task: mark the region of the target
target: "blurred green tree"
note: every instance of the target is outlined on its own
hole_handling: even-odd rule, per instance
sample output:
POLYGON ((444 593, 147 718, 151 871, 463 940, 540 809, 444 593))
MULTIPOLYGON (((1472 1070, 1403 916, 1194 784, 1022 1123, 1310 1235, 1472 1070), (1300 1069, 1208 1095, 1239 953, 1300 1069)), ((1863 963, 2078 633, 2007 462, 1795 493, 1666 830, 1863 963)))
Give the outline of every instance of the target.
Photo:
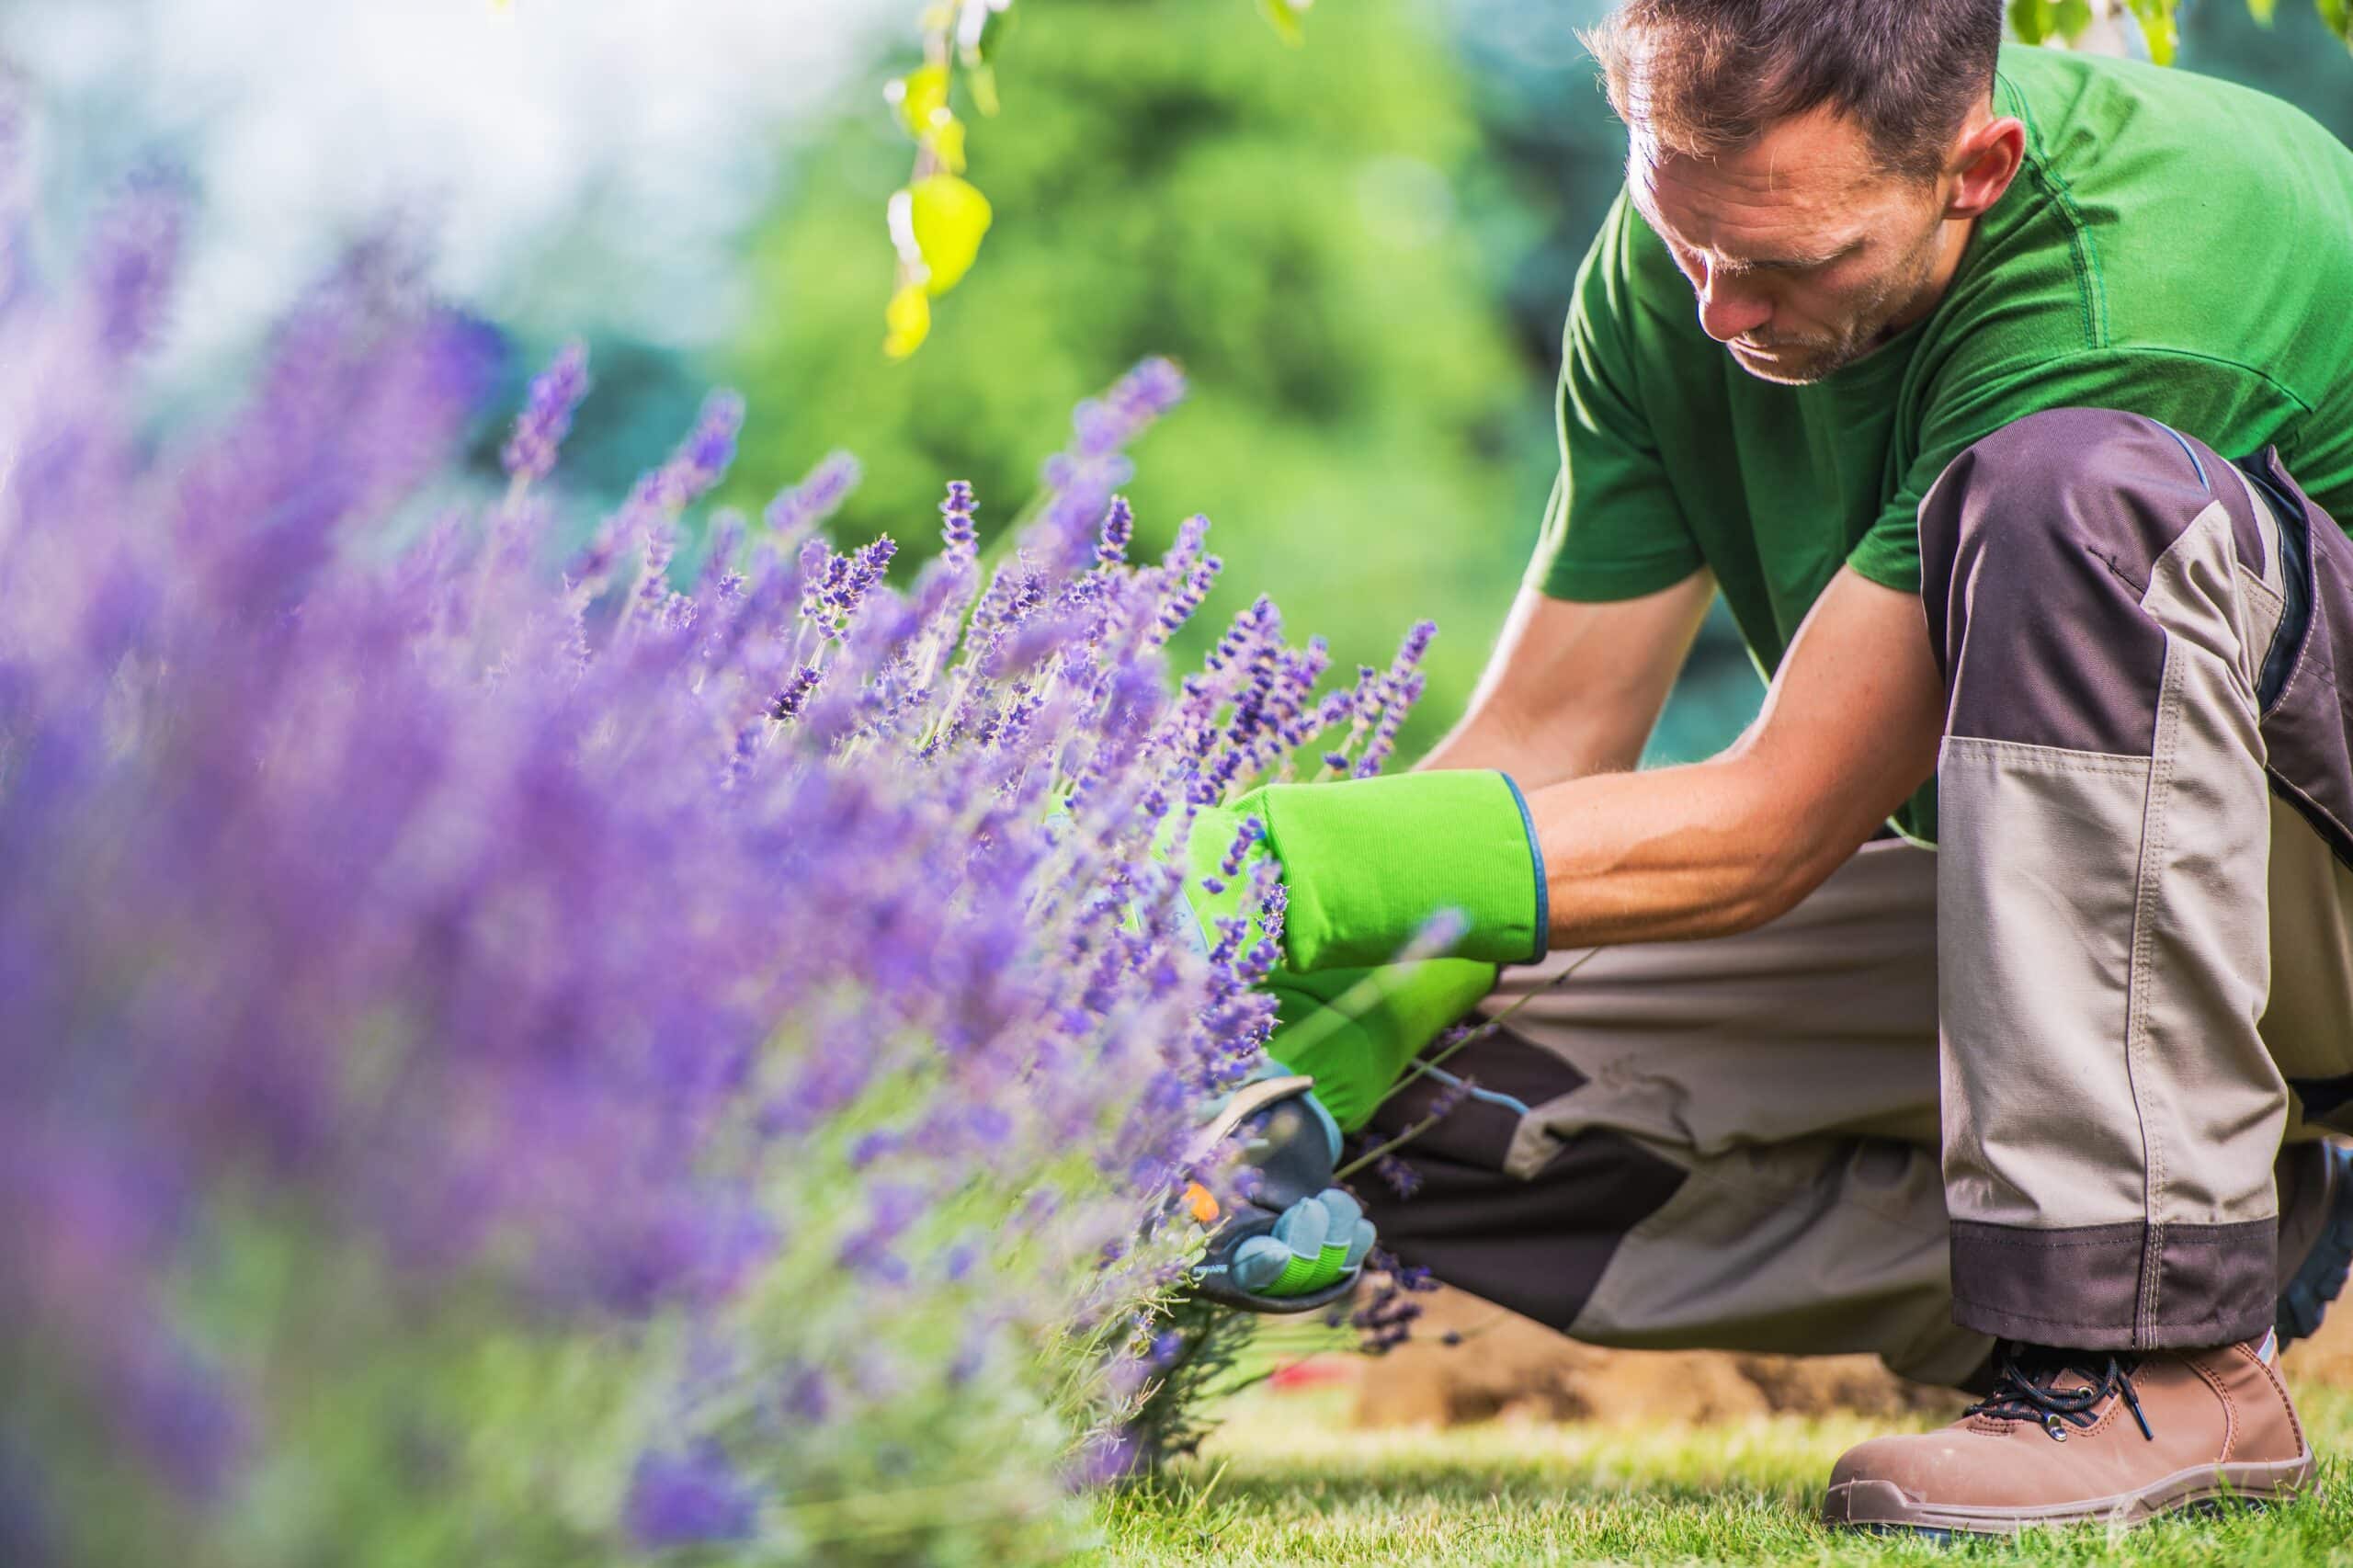
POLYGON ((1157 549, 1187 514, 1207 512, 1228 568, 1214 611, 1271 592, 1298 632, 1328 634, 1338 664, 1384 662, 1410 619, 1430 614, 1442 625, 1412 743, 1425 742, 1459 711, 1532 541, 1552 463, 1548 396, 1519 353, 1482 254, 1492 242, 1524 250, 1535 221, 1491 179, 1467 215, 1465 171, 1483 153, 1461 74, 1431 18, 1404 0, 1361 0, 1319 8, 1307 48, 1288 49, 1250 9, 1225 0, 1028 0, 995 67, 1002 115, 970 120, 969 153, 997 210, 985 252, 915 358, 892 364, 877 349, 892 257, 876 204, 904 178, 907 142, 878 95, 804 151, 755 254, 756 321, 727 371, 752 409, 733 499, 754 509, 833 446, 851 448, 869 476, 838 521, 845 538, 889 532, 918 550, 934 540, 941 482, 967 477, 980 489, 986 528, 1002 527, 1034 488, 1037 462, 1068 439, 1067 408, 1148 353, 1170 354, 1192 378, 1189 403, 1145 440, 1133 485, 1142 549, 1157 549))

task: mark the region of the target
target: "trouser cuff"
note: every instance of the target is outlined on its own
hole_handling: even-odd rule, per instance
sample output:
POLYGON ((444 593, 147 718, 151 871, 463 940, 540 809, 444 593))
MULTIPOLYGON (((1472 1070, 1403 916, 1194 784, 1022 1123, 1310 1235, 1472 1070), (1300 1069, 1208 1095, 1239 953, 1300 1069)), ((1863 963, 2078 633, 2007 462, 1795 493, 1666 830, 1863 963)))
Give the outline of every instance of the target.
POLYGON ((1954 1221, 1950 1244, 1956 1324, 1997 1337, 2068 1348, 2116 1350, 2205 1347, 2258 1338, 2271 1326, 2276 1311, 2277 1219, 2216 1225, 2127 1223, 2050 1230, 1954 1221))

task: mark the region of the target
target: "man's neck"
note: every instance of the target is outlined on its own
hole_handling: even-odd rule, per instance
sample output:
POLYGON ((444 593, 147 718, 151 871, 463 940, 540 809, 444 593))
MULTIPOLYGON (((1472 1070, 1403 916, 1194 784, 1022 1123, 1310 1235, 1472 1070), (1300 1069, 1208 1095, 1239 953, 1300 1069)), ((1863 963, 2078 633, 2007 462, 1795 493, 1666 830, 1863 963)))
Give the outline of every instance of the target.
POLYGON ((1927 275, 1910 304, 1890 320, 1881 341, 1888 341, 1929 316, 1942 301, 1958 274, 1979 220, 1942 222, 1933 241, 1935 253, 1927 275))

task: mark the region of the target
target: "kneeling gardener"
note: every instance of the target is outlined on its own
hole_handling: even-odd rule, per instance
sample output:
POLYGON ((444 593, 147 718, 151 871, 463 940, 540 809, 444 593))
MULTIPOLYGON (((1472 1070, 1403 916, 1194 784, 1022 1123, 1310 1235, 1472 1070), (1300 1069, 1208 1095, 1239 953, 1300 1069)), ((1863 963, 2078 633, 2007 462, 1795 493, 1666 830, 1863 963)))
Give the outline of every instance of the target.
POLYGON ((1372 1221, 1404 1259, 1583 1339, 1608 1345, 1880 1354, 1903 1374, 1972 1387, 1984 1401, 1953 1427, 1858 1447, 1830 1478, 1828 1517, 1856 1525, 1988 1532, 2088 1517, 2130 1522, 2224 1493, 2260 1500, 2309 1485, 2314 1460, 2275 1366, 2281 1339, 2312 1332, 2353 1254, 2353 1171, 2322 1133, 2353 1129, 2353 544, 2331 515, 2353 518, 2353 154, 2287 105, 2237 87, 2136 64, 2000 45, 2001 0, 1629 0, 1593 40, 1631 141, 1627 183, 1578 278, 1561 391, 1562 472, 1539 553, 1471 713, 1427 764, 1455 778, 1446 817, 1421 809, 1434 776, 1269 791, 1251 802, 1285 871, 1289 983, 1330 999, 1339 972, 1441 905, 1471 913, 1470 960, 1423 966, 1370 1028, 1289 1030, 1275 1051, 1366 1148, 1459 1104, 1396 1151, 1408 1199, 1363 1183, 1372 1221), (1699 766, 1630 772, 1716 591, 1772 681, 1762 716, 1733 749, 1699 766), (1472 1006, 1503 1024, 1390 1092, 1436 1028, 1472 1006))

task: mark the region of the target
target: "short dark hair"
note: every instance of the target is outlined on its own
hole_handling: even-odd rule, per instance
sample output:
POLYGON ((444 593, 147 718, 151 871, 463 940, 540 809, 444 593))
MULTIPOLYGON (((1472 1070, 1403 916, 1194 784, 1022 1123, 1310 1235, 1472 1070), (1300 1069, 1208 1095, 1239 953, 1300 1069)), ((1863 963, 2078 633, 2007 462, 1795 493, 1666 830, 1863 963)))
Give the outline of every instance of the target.
POLYGON ((2003 25, 2004 0, 1628 0, 1585 39, 1602 65, 1612 105, 1627 124, 1672 153, 1709 157, 1748 145, 1776 122, 1827 104, 1860 123, 1881 165, 1895 173, 1932 178, 1971 107, 1989 101, 2003 25))

